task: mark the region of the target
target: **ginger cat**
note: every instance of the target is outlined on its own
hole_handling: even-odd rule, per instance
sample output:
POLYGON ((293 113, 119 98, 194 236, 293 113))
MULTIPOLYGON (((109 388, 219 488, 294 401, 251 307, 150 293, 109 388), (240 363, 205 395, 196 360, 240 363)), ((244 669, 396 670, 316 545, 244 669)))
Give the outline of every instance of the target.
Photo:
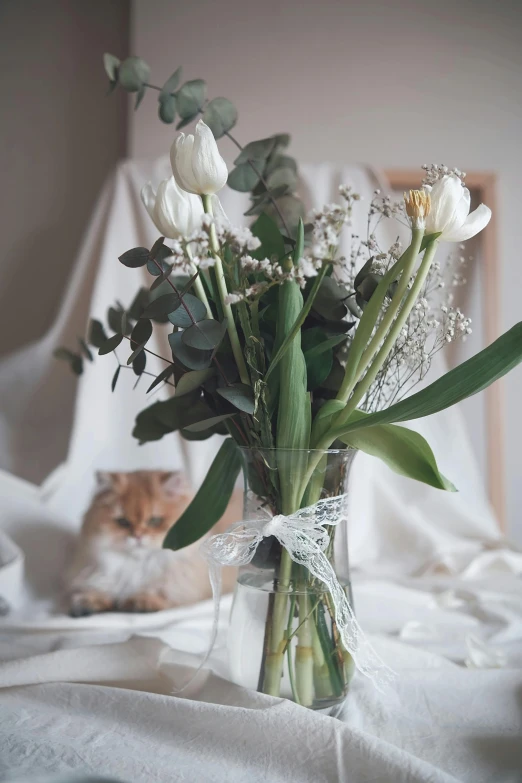
MULTIPOLYGON (((71 566, 67 576, 70 616, 77 617, 106 611, 151 612, 204 600, 211 595, 206 563, 198 552, 199 542, 175 552, 161 548, 165 535, 191 501, 191 492, 182 474, 156 471, 138 471, 130 473, 97 473, 99 489, 85 515, 71 566)), ((237 496, 213 532, 223 530, 242 516, 237 496)), ((224 575, 224 588, 231 590, 235 576, 231 568, 224 575)))

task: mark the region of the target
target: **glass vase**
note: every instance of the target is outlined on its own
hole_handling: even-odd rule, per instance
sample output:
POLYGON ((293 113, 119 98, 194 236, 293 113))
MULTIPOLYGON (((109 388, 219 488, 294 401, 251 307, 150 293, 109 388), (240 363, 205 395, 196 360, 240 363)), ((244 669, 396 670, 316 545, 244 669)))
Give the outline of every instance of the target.
MULTIPOLYGON (((330 712, 346 698, 354 671, 354 663, 341 638, 336 623, 332 596, 324 583, 312 575, 306 566, 295 563, 276 537, 270 536, 261 541, 250 564, 240 567, 233 602, 228 639, 230 674, 234 682, 270 695, 285 697, 307 707, 330 712)), ((305 507, 314 506, 319 499, 343 496, 341 503, 347 503, 346 489, 350 470, 356 450, 318 450, 242 449, 245 483, 244 520, 258 520, 281 514, 288 516, 305 507)), ((352 607, 346 522, 342 521, 338 526, 326 526, 329 542, 324 553, 333 567, 338 581, 352 607)))

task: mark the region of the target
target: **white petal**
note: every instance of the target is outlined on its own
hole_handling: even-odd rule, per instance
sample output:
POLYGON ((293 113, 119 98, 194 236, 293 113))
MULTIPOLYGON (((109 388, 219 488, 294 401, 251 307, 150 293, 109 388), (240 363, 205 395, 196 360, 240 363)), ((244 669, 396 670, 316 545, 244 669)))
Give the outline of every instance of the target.
POLYGON ((448 223, 453 217, 456 208, 462 197, 462 185, 461 181, 458 177, 454 176, 445 175, 433 185, 430 193, 431 201, 431 209, 426 221, 426 234, 442 232, 448 223))
POLYGON ((180 203, 183 199, 173 177, 166 180, 162 181, 158 188, 154 215, 156 224, 164 236, 171 239, 177 239, 180 235, 179 219, 180 203))
POLYGON ((151 182, 149 182, 141 189, 141 200, 148 212, 151 217, 153 212, 156 200, 156 195, 153 187, 151 182))
POLYGON ((231 224, 225 212, 217 195, 213 195, 211 200, 212 206, 213 214, 218 224, 222 226, 227 226, 231 224))
POLYGON ((489 222, 492 214, 490 208, 482 204, 470 213, 462 226, 448 235, 443 234, 441 239, 445 241, 456 242, 463 242, 473 237, 485 228, 489 222))
POLYGON ((455 208, 453 215, 446 225, 441 238, 443 241, 447 235, 449 236, 459 229, 465 222, 468 216, 470 208, 470 193, 468 189, 462 186, 462 192, 461 197, 455 208))
POLYGON ((218 147, 211 130, 201 119, 197 124, 195 134, 195 139, 192 160, 192 170, 201 194, 211 195, 222 189, 228 179, 228 170, 225 161, 220 155, 218 147))
POLYGON ((196 194, 199 192, 197 183, 194 178, 192 170, 192 159, 194 143, 194 135, 185 136, 185 134, 180 133, 172 145, 170 155, 173 174, 179 187, 188 192, 196 194))

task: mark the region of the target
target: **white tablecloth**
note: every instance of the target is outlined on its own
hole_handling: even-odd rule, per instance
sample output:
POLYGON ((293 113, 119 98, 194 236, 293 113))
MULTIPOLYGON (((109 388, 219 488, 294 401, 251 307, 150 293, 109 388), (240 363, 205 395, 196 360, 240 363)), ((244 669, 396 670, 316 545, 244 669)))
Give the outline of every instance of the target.
MULTIPOLYGON (((458 412, 452 410, 422 424, 444 471, 462 491, 452 496, 393 475, 385 467, 361 455, 353 468, 350 544, 357 614, 382 656, 399 674, 395 695, 383 697, 362 677, 357 677, 339 720, 316 714, 285 701, 252 693, 226 682, 225 634, 230 597, 223 599, 220 635, 209 665, 210 674, 179 695, 173 695, 205 648, 211 624, 211 604, 141 616, 110 614, 74 620, 65 616, 59 604, 60 582, 71 539, 90 494, 94 468, 186 467, 197 484, 218 444, 183 444, 174 436, 138 449, 129 435, 131 418, 144 404, 144 390, 111 395, 109 386, 115 363, 105 356, 87 369, 76 391, 63 368, 50 368, 50 351, 68 333, 81 333, 88 313, 101 314, 116 296, 127 304, 142 273, 124 269, 115 258, 131 245, 152 243, 154 235, 137 200, 137 188, 146 178, 159 179, 166 167, 164 160, 155 165, 124 163, 106 186, 73 273, 69 294, 51 332, 38 343, 0 363, 0 444, 4 467, 34 480, 34 484, 0 472, 0 525, 6 538, 0 538, 0 595, 12 608, 0 621, 0 775, 85 771, 133 783, 198 779, 208 781, 425 781, 514 782, 521 779, 522 554, 502 539, 489 509, 458 412), (47 473, 66 455, 66 462, 40 485, 47 473)), ((337 172, 324 166, 304 168, 304 176, 317 204, 333 199, 338 181, 352 179, 368 198, 375 184, 363 167, 337 172)), ((223 198, 232 218, 240 211, 240 195, 231 193, 223 198)))

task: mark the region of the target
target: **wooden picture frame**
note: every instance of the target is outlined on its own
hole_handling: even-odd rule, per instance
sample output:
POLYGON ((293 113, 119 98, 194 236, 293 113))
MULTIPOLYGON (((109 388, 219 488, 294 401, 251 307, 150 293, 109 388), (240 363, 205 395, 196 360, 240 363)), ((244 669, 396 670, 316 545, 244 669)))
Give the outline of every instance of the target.
MULTIPOLYGON (((493 172, 471 172, 466 174, 466 184, 471 193, 473 201, 487 204, 492 210, 492 218, 486 229, 479 235, 483 278, 483 329, 486 346, 500 336, 500 267, 497 229, 495 217, 497 213, 497 199, 496 176, 493 172)), ((506 531, 506 507, 504 462, 505 456, 504 434, 505 430, 502 381, 497 381, 485 391, 486 438, 487 444, 487 471, 488 495, 502 531, 506 531)), ((419 170, 387 169, 383 173, 390 188, 395 191, 414 189, 419 187, 419 170)))

